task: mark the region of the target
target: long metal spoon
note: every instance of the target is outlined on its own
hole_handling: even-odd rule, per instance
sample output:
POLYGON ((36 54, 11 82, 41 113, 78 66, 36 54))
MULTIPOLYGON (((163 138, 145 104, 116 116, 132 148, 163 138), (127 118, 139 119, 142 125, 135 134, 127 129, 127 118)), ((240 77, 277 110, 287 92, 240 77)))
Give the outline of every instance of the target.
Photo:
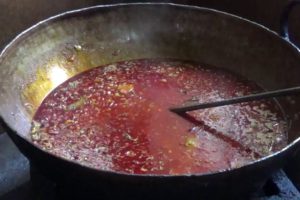
POLYGON ((287 96, 300 94, 300 86, 296 87, 295 87, 277 90, 264 92, 238 97, 233 98, 219 101, 202 103, 197 102, 192 104, 175 107, 170 107, 170 111, 180 114, 178 113, 184 113, 190 111, 209 108, 222 106, 240 103, 259 100, 276 97, 283 96, 287 96))

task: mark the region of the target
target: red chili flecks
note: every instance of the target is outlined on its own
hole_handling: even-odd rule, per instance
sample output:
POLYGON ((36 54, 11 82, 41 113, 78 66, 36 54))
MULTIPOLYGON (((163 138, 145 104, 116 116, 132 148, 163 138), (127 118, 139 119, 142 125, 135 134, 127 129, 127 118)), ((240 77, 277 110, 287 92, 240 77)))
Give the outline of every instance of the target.
POLYGON ((148 59, 121 62, 96 68, 82 73, 70 79, 58 87, 47 96, 35 114, 31 133, 32 139, 35 144, 54 154, 98 169, 138 174, 177 174, 204 173, 242 166, 249 162, 283 148, 287 142, 285 121, 276 102, 271 100, 239 104, 195 111, 188 113, 193 119, 194 123, 169 111, 169 107, 186 103, 197 100, 204 102, 219 100, 236 96, 248 94, 262 90, 255 83, 248 81, 229 72, 216 68, 203 66, 195 63, 175 60, 148 59))

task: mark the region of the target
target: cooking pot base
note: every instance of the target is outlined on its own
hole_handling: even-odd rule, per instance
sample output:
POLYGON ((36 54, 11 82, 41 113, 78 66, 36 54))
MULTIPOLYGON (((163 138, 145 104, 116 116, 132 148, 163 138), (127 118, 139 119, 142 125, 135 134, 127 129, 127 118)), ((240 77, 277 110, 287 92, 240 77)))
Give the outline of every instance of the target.
MULTIPOLYGON (((100 187, 98 190, 94 191, 89 190, 88 184, 80 185, 67 185, 60 183, 55 183, 51 181, 41 174, 36 167, 31 164, 30 170, 31 180, 32 185, 31 192, 36 195, 38 195, 44 199, 48 200, 57 199, 81 199, 85 198, 92 199, 105 199, 115 197, 113 198, 128 199, 125 194, 121 194, 111 193, 111 196, 108 196, 109 192, 105 191, 106 196, 103 196, 103 192, 100 187)), ((289 179, 283 170, 280 170, 274 174, 271 179, 269 179, 263 187, 263 188, 253 194, 240 197, 240 199, 259 200, 269 200, 276 199, 280 200, 293 199, 300 199, 300 194, 297 189, 289 179)), ((142 199, 148 199, 146 198, 152 199, 153 195, 145 193, 142 199)), ((187 193, 185 197, 176 197, 179 199, 185 198, 192 199, 187 193)), ((135 196, 137 197, 130 196, 131 199, 137 199, 142 198, 139 196, 135 196)), ((167 194, 154 194, 157 195, 169 195, 167 194)), ((232 196, 227 198, 232 199, 232 196)), ((235 196, 234 199, 238 199, 235 196)))

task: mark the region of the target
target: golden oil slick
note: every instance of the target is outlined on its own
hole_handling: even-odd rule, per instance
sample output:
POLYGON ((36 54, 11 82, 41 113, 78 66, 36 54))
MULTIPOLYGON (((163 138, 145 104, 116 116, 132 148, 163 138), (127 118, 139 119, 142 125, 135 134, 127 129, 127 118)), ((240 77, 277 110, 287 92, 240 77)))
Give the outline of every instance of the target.
POLYGON ((46 96, 51 91, 56 87, 71 77, 81 72, 96 66, 92 64, 91 59, 88 53, 80 50, 80 51, 76 50, 72 56, 73 57, 67 56, 58 56, 52 59, 47 62, 42 66, 38 67, 34 75, 35 79, 24 87, 22 94, 22 100, 26 106, 27 111, 31 117, 33 116, 38 107, 46 96))

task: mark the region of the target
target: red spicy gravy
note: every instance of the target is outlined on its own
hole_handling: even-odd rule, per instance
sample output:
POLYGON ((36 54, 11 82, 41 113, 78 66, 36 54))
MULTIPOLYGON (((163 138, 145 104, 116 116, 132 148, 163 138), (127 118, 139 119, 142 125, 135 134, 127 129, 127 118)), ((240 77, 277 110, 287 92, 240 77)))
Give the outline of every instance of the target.
POLYGON ((197 100, 201 102, 215 101, 262 91, 256 84, 224 70, 190 62, 176 60, 154 59, 143 59, 122 62, 98 67, 82 73, 66 81, 51 92, 44 100, 34 116, 31 137, 35 144, 47 151, 59 156, 96 169, 138 174, 180 174, 205 173, 239 167, 281 149, 287 144, 286 125, 283 115, 277 103, 273 100, 258 101, 194 111, 181 116, 169 111, 170 106, 185 104, 197 100))

